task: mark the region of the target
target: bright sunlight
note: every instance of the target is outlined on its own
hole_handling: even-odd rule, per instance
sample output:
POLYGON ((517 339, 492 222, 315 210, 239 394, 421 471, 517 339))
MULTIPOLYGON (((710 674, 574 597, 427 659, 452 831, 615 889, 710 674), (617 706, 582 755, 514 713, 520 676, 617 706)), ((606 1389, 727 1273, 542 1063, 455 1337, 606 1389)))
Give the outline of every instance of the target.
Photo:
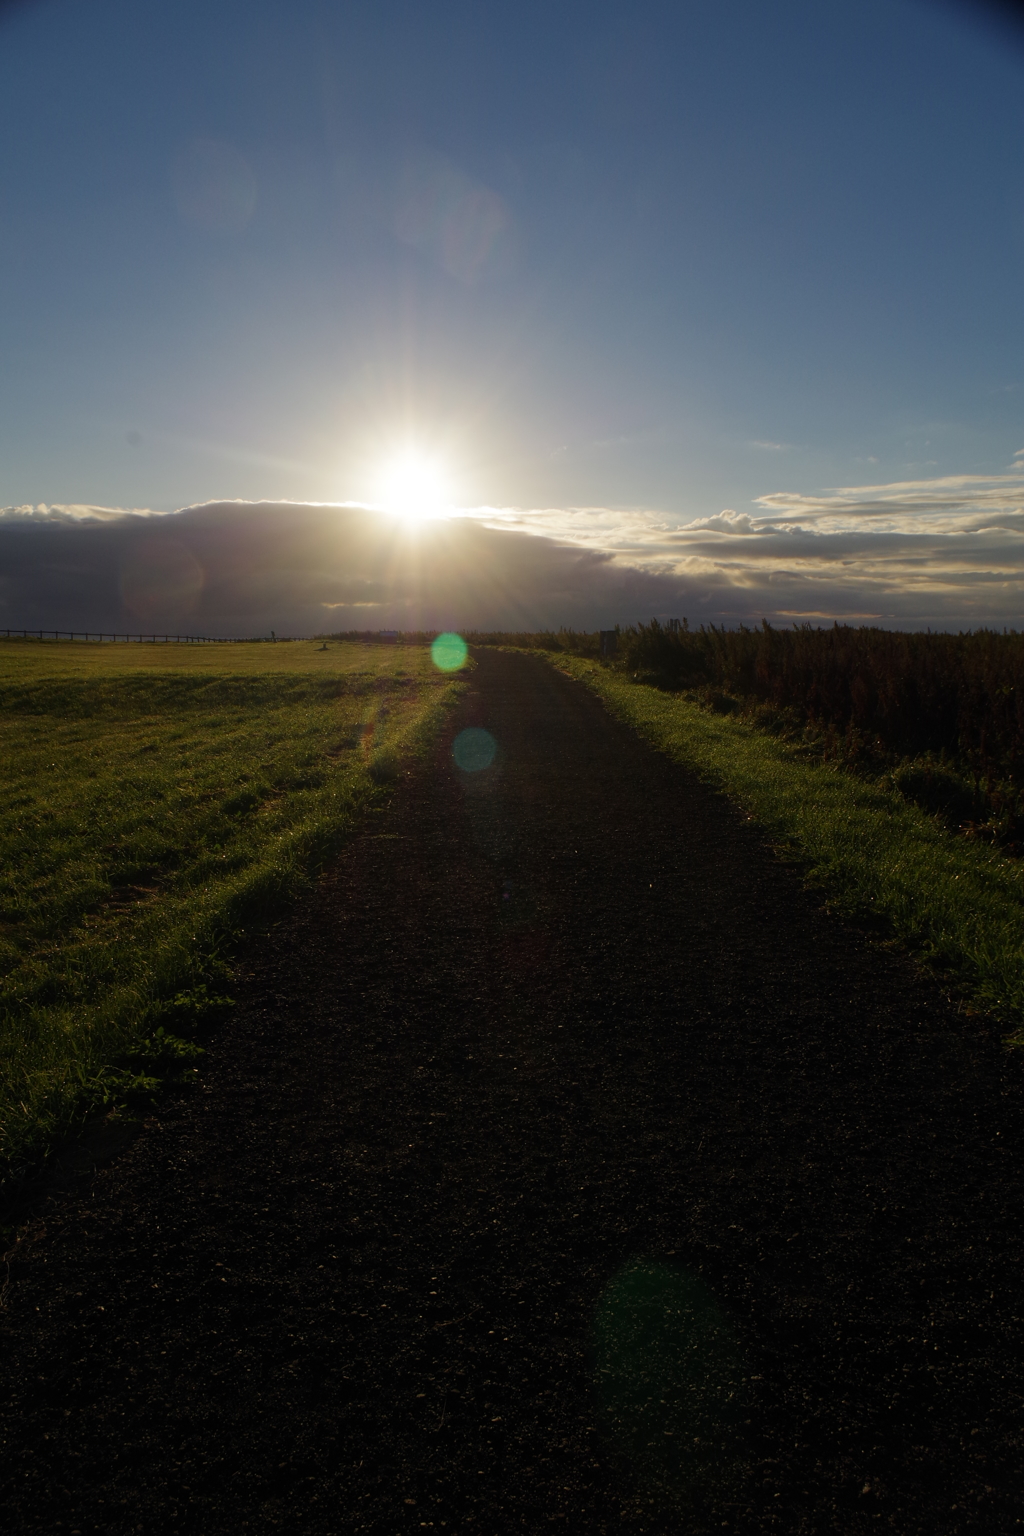
POLYGON ((411 518, 421 518, 439 514, 447 507, 450 497, 450 489, 445 475, 438 462, 415 449, 407 449, 395 457, 384 470, 380 478, 382 499, 387 509, 411 518))

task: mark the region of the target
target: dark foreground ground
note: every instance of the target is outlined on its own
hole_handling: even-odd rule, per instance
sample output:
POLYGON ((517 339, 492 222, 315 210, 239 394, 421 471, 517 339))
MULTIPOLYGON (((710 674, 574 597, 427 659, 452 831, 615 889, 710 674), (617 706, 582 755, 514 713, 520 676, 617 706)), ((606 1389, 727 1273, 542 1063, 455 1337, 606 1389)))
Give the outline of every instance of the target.
POLYGON ((536 1531, 1005 1533, 1024 1520, 1022 1062, 890 956, 827 916, 735 811, 611 721, 595 698, 531 658, 485 653, 434 767, 404 780, 301 912, 285 919, 248 959, 235 1013, 214 1039, 200 1091, 168 1104, 125 1153, 91 1181, 50 1199, 15 1250, 3 1326, 3 1528, 13 1533, 536 1531), (451 767, 450 737, 469 723, 489 727, 501 746, 494 768, 466 776, 451 767))

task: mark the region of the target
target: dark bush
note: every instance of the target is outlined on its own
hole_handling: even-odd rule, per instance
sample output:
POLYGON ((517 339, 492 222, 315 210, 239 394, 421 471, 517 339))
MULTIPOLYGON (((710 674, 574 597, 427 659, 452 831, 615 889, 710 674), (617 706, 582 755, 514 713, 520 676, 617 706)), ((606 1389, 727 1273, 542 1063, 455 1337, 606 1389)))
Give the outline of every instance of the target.
POLYGON ((898 787, 910 798, 955 822, 982 822, 1006 841, 1020 842, 1024 834, 1024 634, 981 631, 957 634, 907 633, 851 627, 775 629, 766 622, 757 629, 704 626, 670 631, 655 621, 622 632, 617 663, 634 676, 665 688, 692 690, 712 709, 719 699, 738 700, 763 728, 780 729, 788 721, 812 734, 824 754, 853 766, 880 768, 900 764, 898 787))
POLYGON ((465 637, 472 646, 499 646, 530 650, 540 650, 595 657, 600 655, 600 632, 579 632, 569 629, 560 629, 556 631, 532 632, 468 632, 465 637))
POLYGON ((982 798, 963 778, 940 766, 911 761, 900 764, 892 774, 893 784, 905 797, 932 813, 939 814, 951 822, 961 824, 975 821, 984 810, 982 798))

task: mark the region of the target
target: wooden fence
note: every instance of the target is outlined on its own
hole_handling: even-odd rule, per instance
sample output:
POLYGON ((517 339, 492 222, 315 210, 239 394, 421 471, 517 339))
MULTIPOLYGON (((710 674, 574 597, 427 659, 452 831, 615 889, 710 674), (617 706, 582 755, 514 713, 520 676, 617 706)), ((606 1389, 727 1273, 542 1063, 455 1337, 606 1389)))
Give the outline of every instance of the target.
MULTIPOLYGON (((242 637, 216 637, 185 635, 122 634, 41 629, 0 629, 0 634, 9 639, 44 639, 109 643, 174 643, 201 644, 242 643, 242 637)), ((270 636, 269 640, 274 641, 285 637, 270 636)), ((267 637, 248 637, 259 639, 267 637)))

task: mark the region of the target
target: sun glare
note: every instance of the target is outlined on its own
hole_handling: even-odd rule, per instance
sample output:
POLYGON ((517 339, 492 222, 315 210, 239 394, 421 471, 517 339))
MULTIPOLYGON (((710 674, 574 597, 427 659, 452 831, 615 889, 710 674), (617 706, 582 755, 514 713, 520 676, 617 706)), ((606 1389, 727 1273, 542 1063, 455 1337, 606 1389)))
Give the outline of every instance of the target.
POLYGON ((449 491, 445 477, 439 465, 433 460, 415 450, 407 450, 392 460, 381 476, 382 499, 387 510, 399 513, 407 518, 421 518, 439 514, 448 505, 449 491))

